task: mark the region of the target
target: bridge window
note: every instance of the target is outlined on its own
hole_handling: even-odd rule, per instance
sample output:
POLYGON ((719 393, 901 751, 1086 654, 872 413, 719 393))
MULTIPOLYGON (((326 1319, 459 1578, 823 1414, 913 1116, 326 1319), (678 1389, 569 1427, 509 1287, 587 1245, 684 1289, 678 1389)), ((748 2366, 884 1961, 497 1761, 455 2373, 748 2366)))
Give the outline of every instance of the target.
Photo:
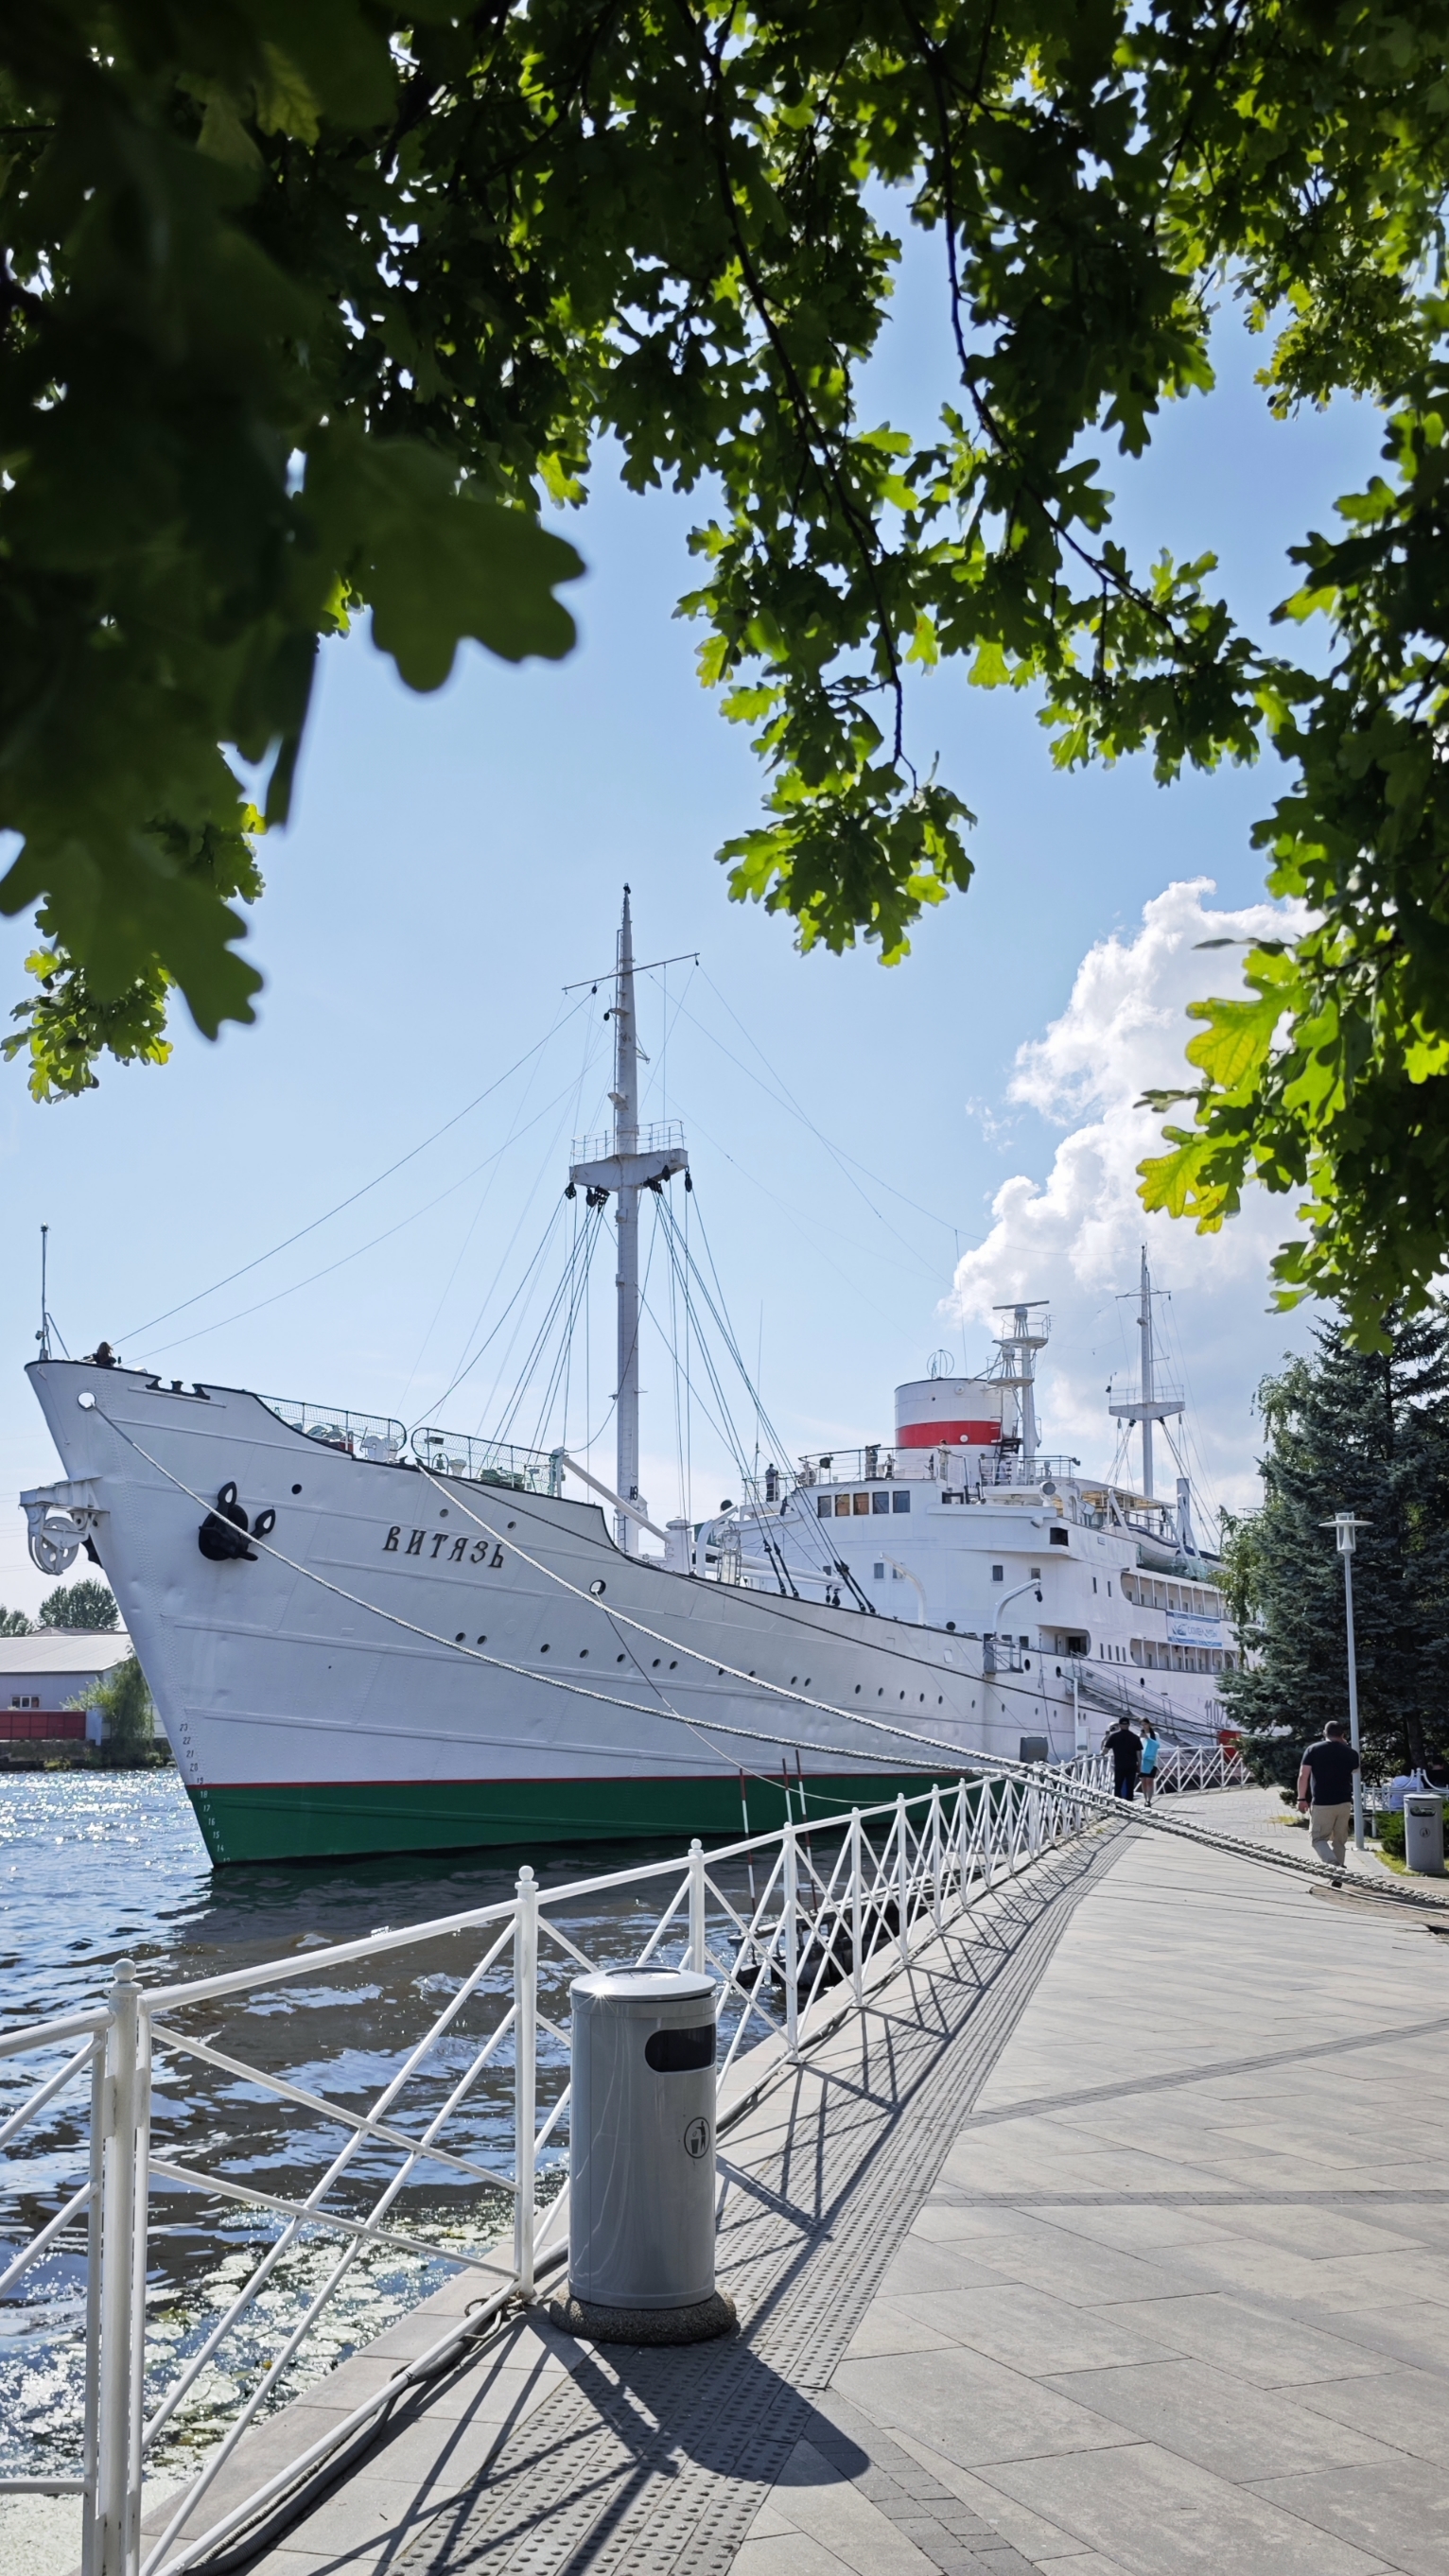
POLYGON ((856 1492, 852 1498, 852 1507, 854 1516, 869 1516, 871 1508, 871 1495, 867 1492, 856 1492))
POLYGON ((886 1571, 884 1562, 875 1562, 873 1569, 873 1578, 877 1583, 884 1580, 886 1571))
POLYGON ((896 1489, 891 1496, 892 1513, 909 1513, 911 1506, 911 1498, 908 1490, 896 1489))
POLYGON ((851 1496, 845 1493, 835 1495, 834 1506, 835 1516, 849 1516, 851 1511, 851 1496))
POLYGON ((817 1498, 817 1517, 822 1518, 830 1517, 832 1508, 831 1496, 827 1493, 820 1493, 817 1498))
POLYGON ((873 1514, 884 1515, 889 1513, 891 1500, 889 1493, 883 1490, 877 1490, 871 1494, 871 1510, 873 1514))
POLYGON ((1000 1564, 993 1564, 991 1570, 991 1578, 994 1583, 1004 1582, 1004 1566, 1000 1564))

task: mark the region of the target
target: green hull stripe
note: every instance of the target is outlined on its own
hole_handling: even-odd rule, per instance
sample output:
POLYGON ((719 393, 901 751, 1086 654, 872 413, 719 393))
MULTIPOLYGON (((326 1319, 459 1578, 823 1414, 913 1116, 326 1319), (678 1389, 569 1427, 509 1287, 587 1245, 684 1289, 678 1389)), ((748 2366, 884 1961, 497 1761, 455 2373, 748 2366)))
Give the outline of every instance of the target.
MULTIPOLYGON (((417 1783, 368 1783, 194 1787, 189 1792, 211 1859, 219 1865, 465 1850, 499 1846, 690 1835, 733 1838, 746 1830, 739 1780, 716 1775, 685 1779, 613 1778, 417 1783)), ((918 1772, 903 1777, 815 1776, 805 1782, 805 1816, 815 1824, 837 1820, 854 1806, 876 1807, 902 1793, 917 1797, 932 1784, 918 1772)), ((784 1784, 752 1780, 746 1786, 750 1833, 774 1832, 787 1818, 784 1784)), ((792 1785, 789 1813, 801 1820, 800 1789, 792 1785)), ((960 1775, 942 1775, 943 1788, 960 1775)))

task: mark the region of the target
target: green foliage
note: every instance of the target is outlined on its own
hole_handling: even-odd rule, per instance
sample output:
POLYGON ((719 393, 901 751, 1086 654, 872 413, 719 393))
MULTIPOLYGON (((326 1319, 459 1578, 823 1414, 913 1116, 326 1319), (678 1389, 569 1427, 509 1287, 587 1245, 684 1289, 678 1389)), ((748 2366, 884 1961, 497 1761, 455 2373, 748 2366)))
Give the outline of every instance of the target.
POLYGON ((1144 1174, 1150 1201, 1217 1226, 1252 1178, 1300 1197, 1309 1231, 1279 1256, 1279 1294, 1334 1293, 1369 1340, 1388 1302, 1422 1300, 1449 1233, 1449 904, 1443 769, 1445 307, 1438 272, 1449 158, 1449 0, 931 0, 770 0, 746 14, 717 0, 638 0, 599 15, 558 0, 477 12, 437 0, 408 15, 374 0, 37 0, 0 18, 1 207, 12 252, 0 418, 0 821, 23 839, 0 905, 41 903, 45 946, 17 1037, 41 1097, 83 1089, 98 1052, 159 1061, 171 985, 205 1029, 249 1015, 257 978, 237 953, 257 828, 236 764, 263 772, 262 823, 285 820, 319 642, 368 608, 375 640, 415 688, 439 686, 465 636, 509 658, 566 651, 573 627, 553 594, 579 567, 537 507, 581 500, 599 436, 615 441, 629 487, 698 491, 700 675, 754 738, 767 779, 764 817, 724 845, 732 893, 795 917, 802 943, 904 954, 915 918, 970 879, 963 794, 907 742, 906 673, 953 660, 977 686, 1032 690, 1062 765, 1147 750, 1161 779, 1276 746, 1293 782, 1262 830, 1276 888, 1311 907, 1303 938, 1250 959, 1250 1000, 1209 1005, 1192 1050, 1191 1118, 1144 1174), (1307 537, 1277 646, 1239 630, 1210 556, 1133 565, 1114 533, 1100 445, 1141 455, 1165 403, 1211 394, 1210 326, 1225 295, 1263 336, 1263 397, 1279 416, 1348 388, 1388 417, 1387 473, 1342 504, 1343 534, 1307 537), (935 240, 955 361, 925 443, 861 416, 857 387, 890 311, 897 212, 935 240), (1284 650, 1305 618, 1327 624, 1326 673, 1284 650))
POLYGON ((1405 1824, 1403 1814, 1386 1812, 1378 1818, 1377 1839, 1383 1852, 1391 1857, 1401 1860, 1405 1859, 1405 1824))
POLYGON ((32 1624, 25 1613, 0 1606, 0 1636, 29 1636, 32 1632, 32 1624))
POLYGON ((38 1616, 41 1628, 102 1632, 116 1631, 120 1623, 117 1604, 108 1584, 88 1578, 70 1584, 61 1584, 41 1603, 38 1616))
POLYGON ((140 1662, 133 1654, 117 1665, 88 1696, 88 1704, 101 1706, 106 1713, 105 1749, 115 1758, 129 1760, 152 1749, 154 1730, 154 1709, 140 1662))
POLYGON ((1224 1691, 1261 1777, 1293 1782, 1302 1748, 1330 1718, 1347 1715, 1347 1662, 1343 1575, 1332 1531, 1320 1525, 1335 1512, 1350 1508, 1370 1525, 1359 1531, 1353 1578, 1361 1729, 1367 1775, 1385 1778, 1449 1749, 1449 1312, 1437 1305, 1428 1315, 1392 1322, 1386 1350, 1368 1352, 1354 1346, 1338 1323, 1318 1330, 1314 1356, 1294 1361, 1261 1388, 1259 1402, 1267 1432, 1262 1510, 1231 1522, 1225 1541, 1225 1578, 1247 1663, 1224 1677, 1224 1691))

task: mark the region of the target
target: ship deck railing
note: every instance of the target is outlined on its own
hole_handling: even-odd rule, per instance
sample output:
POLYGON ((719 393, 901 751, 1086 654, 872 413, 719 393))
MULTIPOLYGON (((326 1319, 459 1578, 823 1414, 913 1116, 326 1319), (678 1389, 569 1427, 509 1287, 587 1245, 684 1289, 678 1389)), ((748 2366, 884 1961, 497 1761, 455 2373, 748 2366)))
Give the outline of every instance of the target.
POLYGON ((562 1490, 564 1451, 557 1450, 545 1452, 501 1442, 452 1433, 431 1426, 415 1429, 410 1440, 413 1454, 432 1474, 526 1493, 558 1496, 562 1490))
POLYGON ((398 1420, 298 1400, 262 1397, 260 1401, 285 1424, 321 1445, 372 1461, 393 1462, 403 1456, 407 1441, 406 1427, 398 1420))

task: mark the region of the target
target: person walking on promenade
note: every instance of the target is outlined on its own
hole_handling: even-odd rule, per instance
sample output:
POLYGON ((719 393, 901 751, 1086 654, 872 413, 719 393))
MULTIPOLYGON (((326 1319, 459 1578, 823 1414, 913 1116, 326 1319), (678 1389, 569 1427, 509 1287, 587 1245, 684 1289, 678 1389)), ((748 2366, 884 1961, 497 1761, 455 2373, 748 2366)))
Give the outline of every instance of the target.
POLYGON ((1140 1773, 1143 1801, 1148 1806, 1152 1805, 1160 1746, 1153 1721, 1149 1717, 1145 1725, 1140 1758, 1140 1773))
POLYGON ((1298 1779, 1298 1803, 1300 1811, 1308 1812, 1313 1853, 1322 1861, 1340 1870, 1344 1869, 1346 1843, 1353 1824, 1353 1780, 1359 1768, 1359 1754, 1350 1746, 1346 1722, 1335 1719, 1327 1722, 1322 1738, 1304 1748, 1298 1779))
POLYGON ((1130 1724, 1124 1718, 1104 1737, 1102 1749, 1110 1756, 1113 1764, 1115 1793, 1118 1798, 1130 1802, 1134 1799, 1142 1752, 1141 1743, 1130 1724))

